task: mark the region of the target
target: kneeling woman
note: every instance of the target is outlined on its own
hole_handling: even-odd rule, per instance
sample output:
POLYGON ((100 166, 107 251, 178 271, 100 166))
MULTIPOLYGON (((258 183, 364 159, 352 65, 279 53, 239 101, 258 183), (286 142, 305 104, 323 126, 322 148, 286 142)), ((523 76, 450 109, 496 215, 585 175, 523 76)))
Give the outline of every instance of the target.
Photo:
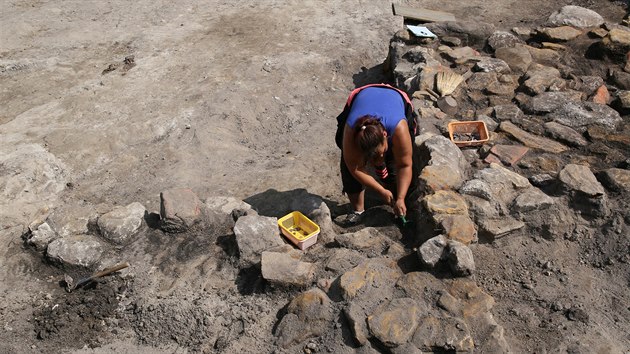
POLYGON ((386 85, 373 85, 353 91, 343 112, 338 118, 339 123, 337 135, 337 143, 342 148, 341 172, 344 191, 348 196, 354 212, 349 221, 357 221, 364 208, 365 186, 378 193, 384 202, 392 206, 396 216, 406 216, 410 194, 417 189, 417 173, 413 161, 414 151, 412 137, 414 124, 410 124, 412 107, 405 93, 386 85), (369 166, 373 168, 378 181, 369 172, 369 166))

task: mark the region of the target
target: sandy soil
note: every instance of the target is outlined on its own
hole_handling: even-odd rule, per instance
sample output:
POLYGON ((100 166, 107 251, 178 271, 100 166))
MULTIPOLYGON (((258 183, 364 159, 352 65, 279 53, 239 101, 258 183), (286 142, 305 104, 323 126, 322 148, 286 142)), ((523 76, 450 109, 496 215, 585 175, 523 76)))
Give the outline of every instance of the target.
MULTIPOLYGON (((391 2, 358 0, 280 1, 113 1, 4 0, 0 2, 0 274, 0 333, 0 352, 56 352, 76 350, 86 345, 103 347, 82 352, 156 352, 155 345, 165 352, 185 352, 177 343, 213 343, 199 349, 251 352, 256 348, 272 348, 269 334, 254 329, 272 327, 276 319, 275 307, 257 295, 246 274, 233 274, 194 252, 172 257, 177 250, 202 250, 218 257, 229 257, 218 245, 186 244, 185 239, 164 240, 157 233, 133 248, 134 262, 147 265, 134 271, 133 284, 110 282, 99 295, 103 298, 87 300, 65 295, 57 282, 62 272, 42 262, 40 257, 22 246, 21 237, 29 223, 63 204, 125 205, 138 200, 150 210, 159 210, 159 192, 174 187, 191 187, 201 198, 224 195, 243 199, 271 190, 284 191, 303 188, 330 201, 332 209, 344 204, 338 173, 339 153, 333 142, 336 116, 353 87, 381 80, 381 69, 391 36, 402 27, 402 18, 392 15, 391 2), (242 325, 241 330, 230 328, 198 338, 196 333, 178 332, 171 338, 161 338, 137 326, 177 315, 242 325), (43 305, 57 301, 77 310, 64 319, 67 329, 85 328, 84 332, 50 332, 40 319, 48 316, 43 305), (137 322, 82 323, 73 318, 90 308, 90 301, 104 305, 103 312, 89 318, 103 319, 119 305, 137 322), (133 297, 144 299, 141 308, 155 307, 154 315, 128 308, 133 297), (212 272, 222 275, 205 282, 198 282, 212 272), (245 330, 253 334, 230 343, 245 330), (180 303, 176 314, 166 303, 180 303), (103 335, 102 328, 124 328, 103 335), (199 295, 203 292, 217 294, 209 298, 199 295)), ((519 303, 560 302, 564 307, 577 303, 599 304, 588 309, 591 317, 609 325, 602 336, 585 337, 596 351, 608 348, 597 340, 608 336, 627 337, 628 323, 615 320, 615 312, 628 314, 628 303, 616 303, 628 289, 628 265, 594 259, 606 251, 606 234, 599 235, 601 251, 580 265, 576 243, 566 241, 556 251, 559 267, 573 274, 582 290, 577 292, 554 282, 561 277, 541 276, 539 286, 562 287, 564 295, 552 298, 549 288, 539 297, 510 286, 522 278, 496 259, 497 248, 529 274, 549 260, 550 250, 530 239, 513 239, 509 245, 476 245, 481 262, 478 280, 498 301, 498 318, 516 352, 544 352, 545 342, 564 330, 550 324, 559 313, 540 315, 532 305, 514 306, 519 303), (588 298, 590 283, 611 282, 608 296, 588 298), (603 268, 592 267, 593 262, 602 262, 603 268)), ((494 23, 498 29, 535 26, 564 4, 578 4, 595 10, 612 22, 619 22, 625 11, 621 3, 608 1, 443 1, 401 1, 407 5, 450 11, 460 18, 494 23)), ((292 295, 277 291, 277 304, 285 304, 292 295)))

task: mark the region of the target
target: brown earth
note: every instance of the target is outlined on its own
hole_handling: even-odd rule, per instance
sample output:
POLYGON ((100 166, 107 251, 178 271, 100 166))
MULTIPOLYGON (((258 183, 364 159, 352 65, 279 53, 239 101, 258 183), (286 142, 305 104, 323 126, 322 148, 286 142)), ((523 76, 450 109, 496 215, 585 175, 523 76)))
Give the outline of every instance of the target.
MULTIPOLYGON (((379 80, 391 36, 402 27, 402 19, 392 15, 390 1, 196 1, 74 2, 30 0, 3 1, 0 16, 0 257, 0 352, 26 353, 35 352, 274 352, 272 333, 279 311, 296 293, 268 288, 255 276, 222 265, 235 261, 233 244, 204 242, 204 237, 167 236, 149 228, 146 238, 125 250, 133 267, 121 278, 110 278, 82 291, 67 294, 59 284, 63 271, 49 264, 21 243, 28 224, 64 204, 125 205, 139 200, 149 210, 159 210, 159 192, 174 187, 191 187, 201 198, 225 195, 243 199, 262 194, 303 188, 328 200, 334 215, 345 208, 338 173, 339 153, 333 142, 335 118, 352 87, 379 80)), ((620 198, 611 201, 620 208, 594 234, 574 240, 545 241, 537 235, 520 235, 472 247, 478 269, 476 281, 496 299, 494 313, 515 352, 575 352, 589 347, 590 352, 627 352, 630 347, 628 225, 623 213, 629 206, 620 198)), ((431 1, 402 1, 406 5, 451 11, 458 18, 492 23, 499 29, 536 26, 566 3, 593 9, 615 24, 626 14, 622 3, 606 1, 431 1)), ((320 345, 320 349, 355 351, 326 344, 340 340, 329 334, 320 345)))

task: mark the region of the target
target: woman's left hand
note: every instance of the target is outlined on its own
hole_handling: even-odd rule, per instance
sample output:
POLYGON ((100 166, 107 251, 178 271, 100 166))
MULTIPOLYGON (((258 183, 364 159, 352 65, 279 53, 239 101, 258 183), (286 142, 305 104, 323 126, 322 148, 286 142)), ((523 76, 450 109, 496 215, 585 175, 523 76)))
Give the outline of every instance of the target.
POLYGON ((407 211, 404 199, 397 199, 394 204, 393 206, 394 212, 397 217, 404 216, 406 216, 406 211, 407 211))

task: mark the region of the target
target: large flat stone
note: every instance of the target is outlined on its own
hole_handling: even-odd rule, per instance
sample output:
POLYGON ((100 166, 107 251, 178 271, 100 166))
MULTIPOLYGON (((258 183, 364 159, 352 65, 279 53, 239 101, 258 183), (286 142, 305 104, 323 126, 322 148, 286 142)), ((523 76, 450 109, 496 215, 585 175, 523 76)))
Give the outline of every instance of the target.
POLYGON ((332 255, 326 260, 325 265, 325 269, 334 273, 337 274, 345 272, 355 267, 364 261, 367 258, 358 251, 345 248, 337 248, 332 251, 332 255))
POLYGON ((612 168, 603 171, 599 174, 599 178, 602 182, 605 187, 611 190, 618 192, 630 192, 630 170, 621 169, 617 168, 612 168))
POLYGON ((236 238, 236 242, 239 250, 240 267, 249 267, 258 264, 261 259, 262 252, 271 248, 284 245, 277 222, 277 218, 253 215, 248 215, 239 218, 236 222, 234 228, 234 233, 236 238))
POLYGON ((47 256, 50 258, 63 264, 72 266, 91 267, 99 261, 104 251, 104 246, 97 237, 88 235, 74 235, 56 239, 47 246, 47 256))
POLYGON ((480 231, 483 235, 488 236, 493 240, 503 237, 515 231, 524 227, 525 223, 508 216, 504 216, 502 217, 483 217, 478 219, 478 224, 480 231))
POLYGON ((361 295, 363 293, 368 292, 372 289, 377 289, 391 287, 402 274, 395 261, 383 259, 370 259, 358 265, 358 266, 343 274, 340 279, 340 285, 344 299, 349 300, 361 295))
POLYGON ((581 28, 598 27, 605 23, 604 18, 595 11, 578 6, 568 5, 563 7, 558 11, 552 13, 548 19, 547 24, 554 26, 562 26, 566 25, 581 28))
POLYGON ((412 339, 414 346, 423 352, 471 352, 474 348, 474 343, 467 325, 461 319, 450 317, 441 318, 432 316, 426 316, 421 318, 412 339))
POLYGON ((284 286, 292 286, 305 287, 309 285, 313 282, 315 271, 315 264, 304 262, 294 258, 289 254, 285 253, 272 252, 264 251, 261 257, 261 266, 263 278, 274 284, 284 286))
POLYGON ((526 190, 522 193, 515 199, 511 209, 516 212, 523 213, 538 210, 542 210, 547 209, 555 203, 554 199, 544 193, 538 189, 533 187, 526 190))
POLYGON ((387 347, 395 347, 404 344, 410 339, 416 329, 421 311, 414 300, 410 298, 398 298, 380 306, 367 319, 369 329, 371 334, 387 347))
POLYGON ((434 219, 439 219, 434 215, 438 214, 467 214, 468 211, 466 202, 458 193, 451 191, 437 191, 436 193, 423 197, 423 204, 427 211, 434 216, 434 219))
POLYGON ((617 126, 623 121, 618 112, 609 106, 591 102, 579 102, 581 103, 568 102, 548 115, 548 119, 572 128, 580 132, 586 131, 589 126, 595 124, 604 126, 610 130, 615 130, 617 126))
POLYGON ((501 130, 509 134, 524 145, 534 149, 537 149, 553 153, 560 153, 569 149, 566 146, 550 139, 531 134, 519 128, 510 122, 505 121, 500 124, 501 130))
POLYGON ((495 52, 495 57, 504 61, 508 64, 513 73, 522 74, 526 73, 529 67, 532 62, 532 57, 530 53, 524 45, 518 45, 514 47, 506 47, 498 48, 495 52))
POLYGON ((576 191, 582 193, 587 196, 592 197, 599 196, 605 194, 605 191, 603 187, 592 172, 588 166, 573 164, 567 164, 558 176, 559 179, 568 191, 576 191))
POLYGON ((143 224, 146 209, 142 204, 135 202, 123 207, 116 207, 111 211, 99 217, 97 224, 101 234, 106 239, 117 244, 125 244, 135 235, 139 232, 143 224))
POLYGON ((277 340, 277 344, 283 348, 287 348, 291 346, 302 342, 310 338, 322 335, 333 319, 333 314, 331 302, 327 295, 322 291, 318 289, 311 289, 296 296, 287 306, 287 312, 278 325, 276 332, 277 340))
POLYGON ((467 162, 460 149, 451 141, 445 137, 441 136, 435 136, 426 140, 419 148, 422 154, 426 156, 426 162, 427 166, 424 167, 420 175, 421 184, 429 191, 434 191, 446 189, 458 189, 464 181, 467 167, 467 162))
POLYGON ((349 233, 338 235, 334 239, 343 247, 350 249, 362 251, 368 251, 377 255, 379 255, 386 250, 393 241, 377 229, 372 227, 366 227, 354 233, 349 233))
POLYGON ((525 111, 532 114, 543 114, 558 111, 564 104, 573 103, 580 104, 582 97, 582 92, 576 91, 568 91, 566 92, 543 92, 532 98, 524 107, 525 111))
POLYGON ((554 139, 562 143, 575 147, 580 147, 588 145, 588 142, 581 134, 569 127, 563 125, 556 122, 548 122, 544 124, 545 131, 548 135, 554 139))
POLYGON ((442 218, 441 219, 438 226, 441 228, 443 233, 448 239, 460 242, 463 244, 468 245, 477 241, 477 230, 476 225, 467 214, 462 214, 460 215, 449 215, 442 218))

